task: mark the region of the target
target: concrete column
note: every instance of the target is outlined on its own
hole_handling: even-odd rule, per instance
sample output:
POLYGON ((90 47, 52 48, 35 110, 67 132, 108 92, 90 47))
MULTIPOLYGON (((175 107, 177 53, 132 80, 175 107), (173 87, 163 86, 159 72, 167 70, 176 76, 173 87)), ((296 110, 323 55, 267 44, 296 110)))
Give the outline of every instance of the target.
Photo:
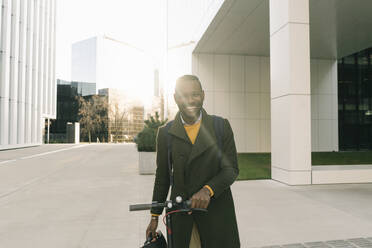
POLYGON ((9 85, 10 71, 9 69, 10 61, 11 21, 12 0, 2 0, 2 11, 0 31, 0 95, 0 145, 9 145, 9 85))
POLYGON ((50 117, 52 117, 53 113, 53 76, 52 72, 53 66, 53 54, 52 56, 53 50, 53 30, 54 32, 53 26, 54 24, 53 19, 54 21, 53 15, 54 5, 54 1, 51 1, 49 12, 50 25, 49 26, 49 50, 48 61, 49 59, 48 68, 48 80, 49 88, 48 93, 47 93, 49 97, 47 98, 49 99, 48 104, 48 112, 50 117))
POLYGON ((51 3, 51 1, 46 1, 44 6, 45 16, 44 23, 45 21, 44 32, 44 64, 43 85, 43 100, 44 98, 43 105, 43 114, 49 116, 48 105, 49 107, 49 93, 48 95, 49 87, 48 79, 49 71, 49 42, 50 44, 49 36, 49 32, 50 20, 49 16, 50 12, 49 10, 51 3))
POLYGON ((53 118, 57 118, 57 93, 56 76, 55 72, 56 64, 55 57, 56 59, 56 18, 57 14, 56 13, 57 5, 57 1, 55 0, 53 0, 53 15, 52 38, 52 73, 52 86, 53 84, 52 93, 53 93, 52 98, 53 107, 52 108, 52 115, 55 117, 53 118))
POLYGON ((38 96, 36 105, 37 119, 37 130, 36 128, 37 135, 36 142, 41 144, 42 140, 42 127, 44 126, 42 118, 42 107, 44 102, 43 90, 43 86, 44 64, 44 35, 45 17, 44 8, 46 4, 46 0, 40 0, 39 19, 39 39, 38 44, 39 48, 38 49, 39 53, 38 64, 38 74, 37 89, 38 93, 37 94, 38 96))
POLYGON ((46 65, 47 63, 46 59, 47 51, 46 53, 47 37, 47 28, 48 24, 47 13, 48 2, 50 1, 45 1, 43 7, 42 11, 43 13, 43 33, 42 40, 43 38, 42 45, 43 56, 42 73, 42 77, 41 84, 42 88, 41 89, 41 93, 42 97, 40 98, 41 100, 41 114, 43 117, 46 113, 46 104, 47 100, 46 95, 45 89, 46 91, 46 73, 47 73, 46 69, 46 65))
POLYGON ((3 1, 5 0, 0 0, 0 5, 1 9, 0 14, 0 35, 1 33, 2 22, 3 10, 2 12, 3 6, 3 1))
POLYGON ((281 182, 291 185, 311 184, 311 115, 310 92, 310 52, 309 29, 309 0, 270 0, 270 50, 271 84, 271 124, 272 178, 281 182))
POLYGON ((10 58, 10 80, 9 85, 10 83, 9 116, 9 144, 17 144, 17 139, 18 107, 18 70, 19 48, 19 9, 20 11, 19 4, 20 6, 19 0, 13 0, 12 6, 11 29, 11 35, 10 58))
POLYGON ((32 137, 31 139, 32 127, 32 95, 33 63, 32 65, 33 59, 33 38, 34 4, 33 0, 27 0, 27 25, 26 38, 27 42, 26 49, 26 66, 25 71, 26 69, 25 82, 25 143, 31 143, 32 137))
POLYGON ((38 87, 38 81, 39 83, 38 72, 39 70, 38 63, 40 55, 39 54, 39 39, 40 34, 39 29, 39 23, 40 1, 38 0, 34 0, 33 31, 33 41, 32 72, 32 84, 31 88, 32 92, 32 104, 31 132, 31 143, 37 143, 37 137, 38 121, 41 117, 37 115, 37 109, 38 87))
POLYGON ((22 0, 20 3, 20 14, 19 39, 20 37, 19 46, 19 50, 18 73, 18 118, 17 129, 18 137, 17 144, 24 144, 25 140, 25 86, 26 64, 26 44, 28 40, 26 40, 27 16, 27 2, 22 0))

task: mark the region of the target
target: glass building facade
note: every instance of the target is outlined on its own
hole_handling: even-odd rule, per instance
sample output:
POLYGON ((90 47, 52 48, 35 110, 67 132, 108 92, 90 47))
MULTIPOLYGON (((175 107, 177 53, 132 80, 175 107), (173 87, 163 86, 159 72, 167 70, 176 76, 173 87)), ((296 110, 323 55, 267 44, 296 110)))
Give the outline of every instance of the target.
POLYGON ((344 151, 349 150, 372 150, 372 64, 372 48, 370 48, 343 58, 338 61, 338 100, 339 122, 339 149, 344 151))
POLYGON ((64 83, 67 81, 58 80, 57 87, 57 118, 51 122, 51 126, 50 131, 53 134, 66 134, 66 126, 67 122, 78 122, 78 102, 76 97, 79 96, 76 87, 72 87, 69 83, 64 83))
POLYGON ((86 96, 95 95, 96 91, 96 83, 76 82, 72 82, 64 80, 58 79, 57 82, 57 118, 51 122, 50 133, 51 131, 51 141, 61 141, 65 139, 66 129, 67 122, 79 122, 78 113, 79 107, 77 97, 80 96, 86 96))
POLYGON ((76 88, 77 89, 77 93, 81 96, 95 95, 96 93, 96 83, 78 82, 72 81, 71 84, 71 86, 76 88))

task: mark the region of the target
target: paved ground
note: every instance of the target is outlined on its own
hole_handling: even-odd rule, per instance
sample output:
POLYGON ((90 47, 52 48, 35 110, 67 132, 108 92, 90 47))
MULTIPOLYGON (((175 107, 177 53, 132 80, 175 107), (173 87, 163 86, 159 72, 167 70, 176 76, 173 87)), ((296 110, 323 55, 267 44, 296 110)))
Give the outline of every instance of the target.
MULTIPOLYGON (((148 222, 148 212, 128 212, 128 205, 135 203, 146 203, 151 199, 153 176, 140 176, 137 169, 138 155, 133 145, 121 145, 46 145, 39 147, 4 151, 0 151, 0 248, 51 248, 80 248, 84 247, 99 248, 139 247, 144 240, 144 231, 148 222)), ((292 187, 270 180, 236 182, 233 186, 233 190, 240 232, 242 247, 253 247, 272 246, 290 248, 304 247, 317 248, 329 247, 340 248, 357 247, 368 248, 372 246, 372 184, 357 184, 302 186, 292 187)))

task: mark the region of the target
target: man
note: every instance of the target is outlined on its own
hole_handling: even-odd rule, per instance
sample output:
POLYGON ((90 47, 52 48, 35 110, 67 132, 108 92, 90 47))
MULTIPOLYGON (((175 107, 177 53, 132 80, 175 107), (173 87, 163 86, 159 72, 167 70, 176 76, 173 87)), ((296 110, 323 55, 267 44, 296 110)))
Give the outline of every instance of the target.
MULTIPOLYGON (((177 79, 176 84, 174 98, 179 110, 167 134, 164 126, 159 129, 157 139, 157 167, 153 193, 153 201, 164 202, 168 194, 170 182, 168 168, 167 139, 168 135, 172 135, 172 146, 171 150, 172 156, 174 182, 170 197, 173 201, 178 195, 185 199, 191 199, 191 208, 208 208, 208 213, 193 212, 189 213, 179 213, 172 215, 172 231, 176 248, 239 248, 240 244, 234 206, 230 186, 235 180, 238 174, 238 170, 236 149, 232 130, 228 121, 224 119, 224 128, 222 140, 222 157, 218 156, 218 144, 214 127, 213 118, 202 108, 205 95, 200 82, 196 76, 186 75, 177 79)), ((158 225, 158 217, 164 209, 154 208, 151 211, 151 220, 146 232, 146 236, 155 232, 158 225)))

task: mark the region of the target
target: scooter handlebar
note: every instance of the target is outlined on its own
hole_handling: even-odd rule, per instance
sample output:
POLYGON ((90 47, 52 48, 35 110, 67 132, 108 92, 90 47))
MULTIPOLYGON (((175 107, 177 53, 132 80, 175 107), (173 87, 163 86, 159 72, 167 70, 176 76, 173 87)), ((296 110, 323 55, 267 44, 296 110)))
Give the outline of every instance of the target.
MULTIPOLYGON (((153 202, 155 203, 147 204, 138 204, 130 205, 129 207, 129 211, 136 211, 149 210, 154 207, 165 207, 169 202, 161 203, 153 202)), ((194 211, 207 212, 207 209, 195 208, 191 208, 191 200, 187 200, 182 203, 179 203, 171 202, 173 204, 184 211, 194 211)))
POLYGON ((164 203, 160 203, 154 202, 155 203, 147 204, 138 204, 130 205, 129 207, 129 211, 136 211, 149 210, 154 207, 164 207, 165 204, 164 203))
POLYGON ((130 205, 129 207, 129 211, 137 211, 148 210, 152 208, 152 204, 138 204, 134 205, 130 205))

